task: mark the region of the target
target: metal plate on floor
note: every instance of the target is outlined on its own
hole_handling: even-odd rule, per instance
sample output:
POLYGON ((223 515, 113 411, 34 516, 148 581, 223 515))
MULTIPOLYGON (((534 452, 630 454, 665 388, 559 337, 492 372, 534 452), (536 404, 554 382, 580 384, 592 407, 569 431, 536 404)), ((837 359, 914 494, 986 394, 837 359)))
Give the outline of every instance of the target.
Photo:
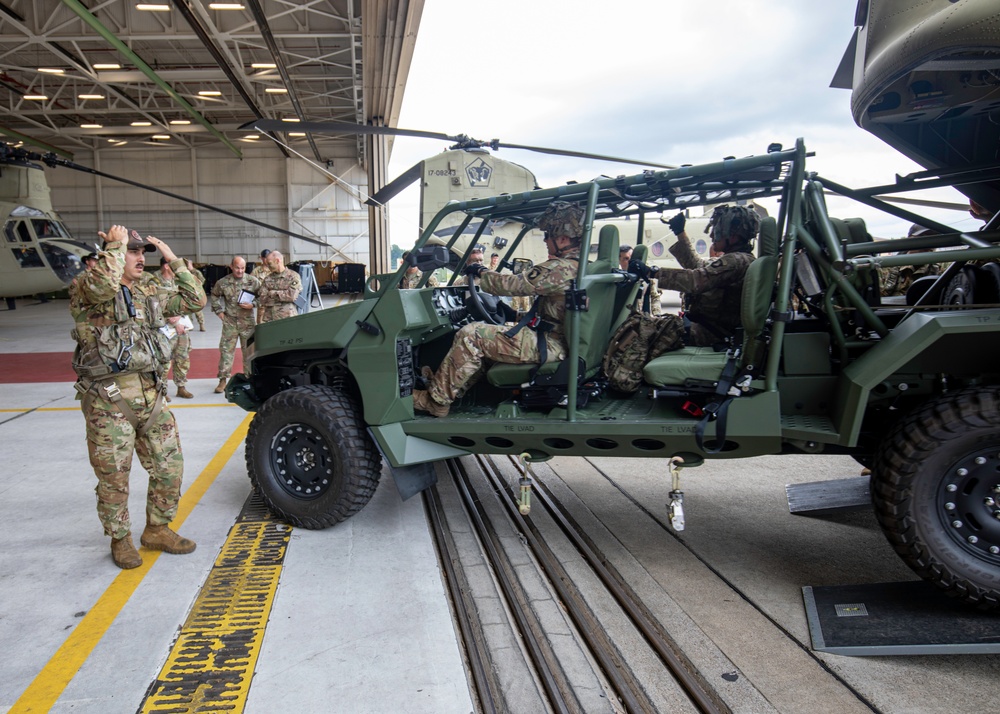
POLYGON ((1000 653, 1000 613, 985 613, 946 596, 934 586, 923 581, 838 586, 802 587, 813 650, 852 656, 1000 653))

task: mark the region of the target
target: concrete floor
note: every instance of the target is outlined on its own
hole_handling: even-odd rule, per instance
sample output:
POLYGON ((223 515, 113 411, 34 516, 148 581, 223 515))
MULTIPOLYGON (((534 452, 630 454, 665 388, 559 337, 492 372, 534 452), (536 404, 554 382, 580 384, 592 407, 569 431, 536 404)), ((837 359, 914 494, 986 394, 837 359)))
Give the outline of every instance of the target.
MULTIPOLYGON (((5 468, 0 476, 0 651, 0 711, 134 712, 155 678, 249 493, 241 437, 249 415, 212 392, 216 379, 205 376, 188 384, 196 399, 173 401, 185 451, 185 489, 178 530, 200 544, 188 557, 142 552, 149 565, 126 573, 114 567, 94 509, 94 477, 86 456, 83 423, 70 381, 48 381, 43 373, 30 383, 0 383, 0 430, 5 468)), ((599 494, 589 507, 660 582, 671 583, 671 594, 705 635, 746 673, 778 712, 815 711, 816 701, 795 694, 795 687, 808 687, 808 671, 783 668, 759 633, 785 640, 794 662, 809 649, 801 586, 913 579, 912 574, 895 558, 868 512, 821 520, 789 516, 784 498, 784 483, 848 477, 859 473, 852 459, 802 456, 712 463, 684 474, 688 528, 681 540, 691 554, 653 560, 655 547, 673 553, 675 540, 629 545, 629 527, 599 472, 603 471, 634 499, 665 518, 667 478, 659 460, 555 459, 548 465, 586 501, 587 490, 599 494), (720 577, 733 588, 735 601, 713 601, 720 577)), ((420 498, 401 503, 386 473, 371 504, 345 524, 323 531, 293 530, 245 709, 249 712, 470 712, 473 707, 420 498)), ((953 712, 981 708, 995 687, 1000 658, 994 655, 854 658, 820 654, 822 664, 885 712, 953 712)), ((0 312, 0 356, 72 351, 67 303, 18 301, 17 311, 0 312)), ((221 323, 206 314, 207 333, 193 333, 194 349, 216 347, 221 323)), ((145 473, 136 463, 130 510, 142 521, 145 473)))
MULTIPOLYGON (((113 563, 95 511, 94 476, 87 460, 83 420, 70 382, 47 382, 42 374, 35 383, 0 384, 0 428, 5 466, 0 481, 0 652, 0 711, 134 712, 163 665, 172 643, 250 491, 238 431, 246 427, 248 415, 213 392, 215 378, 193 379, 188 385, 195 399, 173 401, 185 455, 185 482, 179 517, 188 514, 178 530, 198 543, 197 551, 184 557, 140 551, 151 567, 121 572, 113 563)), ((343 526, 321 532, 293 531, 245 710, 249 712, 469 712, 473 707, 420 498, 401 503, 387 473, 369 506, 343 526)), ((68 303, 19 301, 15 312, 0 311, 0 356, 30 352, 70 352, 68 303)), ((129 510, 142 528, 146 474, 135 461, 129 510)), ((193 333, 194 349, 217 347, 221 322, 207 314, 206 333, 193 333)))

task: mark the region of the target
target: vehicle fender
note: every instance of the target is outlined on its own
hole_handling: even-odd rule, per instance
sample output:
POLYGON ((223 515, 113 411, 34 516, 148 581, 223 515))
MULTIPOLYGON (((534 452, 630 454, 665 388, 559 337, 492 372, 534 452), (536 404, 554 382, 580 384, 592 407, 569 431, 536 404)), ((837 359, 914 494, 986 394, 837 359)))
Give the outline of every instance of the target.
MULTIPOLYGON (((936 346, 958 341, 960 336, 979 335, 991 338, 982 342, 984 358, 992 343, 1000 341, 1000 309, 913 314, 902 322, 887 336, 844 369, 838 392, 834 422, 841 438, 838 443, 848 446, 856 446, 871 390, 907 365, 930 352, 936 346)), ((955 365, 955 354, 939 350, 942 355, 940 365, 930 364, 923 365, 926 370, 952 372, 955 365)))
POLYGON ((394 468, 469 455, 469 451, 425 440, 405 433, 399 422, 377 426, 370 426, 369 431, 389 465, 394 468))

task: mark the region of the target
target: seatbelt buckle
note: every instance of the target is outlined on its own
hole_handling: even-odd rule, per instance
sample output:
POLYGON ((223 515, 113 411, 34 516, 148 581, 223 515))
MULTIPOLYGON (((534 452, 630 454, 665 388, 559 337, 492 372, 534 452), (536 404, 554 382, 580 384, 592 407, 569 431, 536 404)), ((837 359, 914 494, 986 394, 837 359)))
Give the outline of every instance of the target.
POLYGON ((690 400, 686 400, 681 407, 682 411, 687 413, 694 417, 702 417, 704 413, 703 409, 698 405, 690 400))
POLYGON ((541 319, 538 315, 534 315, 526 324, 526 326, 532 329, 535 329, 541 321, 541 319))

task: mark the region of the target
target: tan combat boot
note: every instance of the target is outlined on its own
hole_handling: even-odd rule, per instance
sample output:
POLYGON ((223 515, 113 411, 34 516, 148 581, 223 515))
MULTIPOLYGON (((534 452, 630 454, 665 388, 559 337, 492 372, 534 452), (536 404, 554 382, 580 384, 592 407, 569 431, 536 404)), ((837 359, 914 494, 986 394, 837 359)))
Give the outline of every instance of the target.
POLYGON ((173 554, 187 554, 193 552, 197 546, 195 542, 181 536, 170 529, 168 525, 147 525, 140 538, 141 545, 152 550, 159 550, 173 554))
POLYGON ((450 410, 450 406, 440 404, 434 400, 426 390, 413 390, 413 398, 414 410, 424 411, 429 413, 433 416, 440 418, 447 416, 450 410))
POLYGON ((131 569, 140 566, 143 562, 140 555, 134 546, 130 534, 126 534, 125 536, 119 539, 112 539, 111 546, 111 552, 113 560, 117 566, 123 569, 131 569))
POLYGON ((178 386, 177 391, 177 396, 182 398, 189 399, 193 399, 193 394, 187 390, 185 386, 178 386))
POLYGON ((214 390, 214 393, 219 394, 224 393, 227 380, 224 378, 220 378, 219 382, 217 386, 214 390))

